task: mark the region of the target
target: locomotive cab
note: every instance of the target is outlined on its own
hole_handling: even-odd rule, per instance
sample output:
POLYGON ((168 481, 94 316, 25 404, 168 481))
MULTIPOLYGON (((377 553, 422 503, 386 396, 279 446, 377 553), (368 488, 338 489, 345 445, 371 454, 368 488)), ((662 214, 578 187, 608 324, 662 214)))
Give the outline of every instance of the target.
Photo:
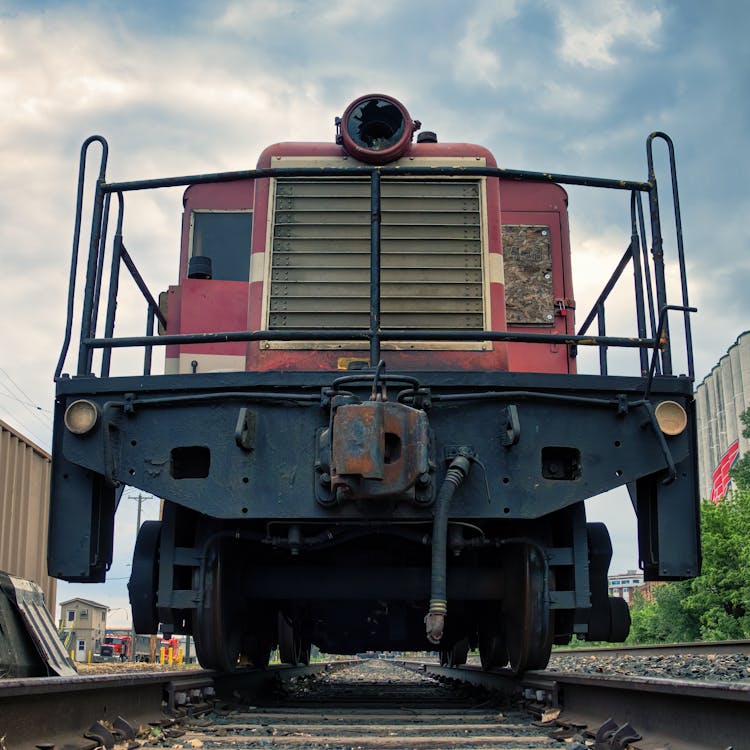
MULTIPOLYGON (((631 489, 638 518, 642 565, 650 580, 690 577, 699 569, 692 378, 672 375, 667 313, 674 306, 683 311, 689 348, 688 302, 669 306, 661 256, 653 253, 653 273, 646 276, 637 216, 641 193, 655 194, 655 179, 644 182, 550 175, 500 168, 489 149, 468 143, 442 143, 432 131, 413 138, 422 125, 394 98, 376 93, 357 98, 337 120, 332 143, 278 143, 264 150, 254 171, 165 179, 164 185, 186 184, 178 283, 157 301, 144 289, 151 327, 158 318, 161 335, 117 340, 112 294, 103 337, 96 338, 96 294, 86 297, 77 378, 61 377, 67 343, 59 364, 49 566, 52 575, 70 580, 102 580, 110 558, 117 489, 130 484, 164 499, 162 520, 143 524, 138 537, 129 587, 136 631, 193 633, 202 665, 229 671, 246 662, 262 667, 278 643, 283 661, 305 662, 312 644, 331 654, 381 650, 439 650, 443 663, 462 664, 469 648, 478 647, 485 669, 507 665, 516 672, 545 666, 553 643, 567 643, 573 635, 592 640, 625 640, 629 626, 628 605, 607 595, 607 572, 612 551, 606 527, 587 522, 583 500, 623 484, 631 489), (565 182, 628 191, 634 232, 624 258, 590 314, 576 333, 565 182), (607 337, 603 320, 607 296, 629 264, 634 268, 637 336, 607 337), (144 375, 111 377, 106 352, 116 346, 145 346, 144 375), (620 346, 637 353, 634 376, 608 375, 607 349, 620 346), (582 345, 600 348, 600 374, 577 375, 576 356, 582 345), (91 531, 70 551, 68 514, 75 510, 91 516, 91 531), (159 344, 166 349, 165 375, 150 375, 150 351, 159 344), (95 347, 105 350, 100 378, 89 377, 95 347)), ((138 183, 107 183, 102 176, 95 197, 95 223, 106 229, 107 194, 139 189, 138 183)), ((134 265, 118 230, 112 250, 112 269, 134 265)), ((93 290, 105 244, 95 241, 88 266, 93 290)), ((652 243, 661 249, 658 217, 652 217, 652 243)))

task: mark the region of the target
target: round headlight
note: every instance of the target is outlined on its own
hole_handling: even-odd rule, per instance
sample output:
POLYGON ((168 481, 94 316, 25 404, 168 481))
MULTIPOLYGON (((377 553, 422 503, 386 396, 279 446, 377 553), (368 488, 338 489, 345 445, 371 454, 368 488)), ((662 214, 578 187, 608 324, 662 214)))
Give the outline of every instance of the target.
POLYGON ((687 415, 685 409, 678 403, 674 401, 669 400, 660 402, 656 407, 655 414, 657 422, 662 431, 667 435, 673 436, 681 434, 685 429, 687 425, 687 415))
POLYGON ((405 107, 392 97, 376 94, 359 97, 347 108, 341 120, 341 142, 348 153, 358 159, 369 163, 382 164, 399 158, 405 151, 410 143, 417 124, 413 121, 405 107))
POLYGON ((82 399, 74 402, 69 405, 65 411, 64 420, 65 425, 69 431, 75 434, 80 435, 88 433, 97 423, 99 412, 97 405, 89 400, 82 399))

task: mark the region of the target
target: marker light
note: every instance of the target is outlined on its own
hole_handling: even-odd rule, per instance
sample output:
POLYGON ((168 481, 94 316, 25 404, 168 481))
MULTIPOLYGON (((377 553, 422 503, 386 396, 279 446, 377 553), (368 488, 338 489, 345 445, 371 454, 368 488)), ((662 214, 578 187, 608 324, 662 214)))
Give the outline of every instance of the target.
POLYGON ((685 409, 678 403, 674 401, 668 400, 659 403, 656 407, 655 412, 656 419, 661 429, 666 435, 675 436, 681 434, 685 429, 687 425, 687 415, 685 409))
POLYGON ((351 156, 368 163, 383 164, 399 158, 406 150, 411 142, 413 134, 421 125, 417 122, 413 121, 405 107, 394 98, 378 94, 371 94, 359 98, 350 104, 337 124, 341 128, 337 139, 351 156))
POLYGON ((91 401, 82 399, 71 403, 66 409, 64 417, 64 422, 68 430, 74 434, 81 435, 88 433, 95 426, 98 419, 99 413, 97 405, 91 401))

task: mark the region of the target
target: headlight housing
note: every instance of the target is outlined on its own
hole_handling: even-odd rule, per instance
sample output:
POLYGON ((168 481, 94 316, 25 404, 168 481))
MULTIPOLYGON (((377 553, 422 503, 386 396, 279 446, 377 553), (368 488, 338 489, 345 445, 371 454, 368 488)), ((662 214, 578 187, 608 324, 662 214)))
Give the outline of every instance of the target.
POLYGON ((347 107, 342 118, 337 119, 338 132, 337 140, 351 156, 368 163, 383 164, 398 159, 406 150, 411 142, 414 132, 420 127, 420 123, 413 121, 405 107, 395 99, 386 95, 370 94, 358 98, 347 107))
POLYGON ((66 408, 64 416, 64 422, 67 429, 72 433, 78 435, 83 435, 91 431, 97 423, 99 415, 99 407, 93 402, 85 399, 81 399, 73 402, 66 408))
POLYGON ((678 403, 674 401, 669 400, 660 402, 656 407, 655 412, 656 420, 663 433, 670 436, 675 436, 681 434, 685 429, 687 425, 687 414, 684 408, 678 403))

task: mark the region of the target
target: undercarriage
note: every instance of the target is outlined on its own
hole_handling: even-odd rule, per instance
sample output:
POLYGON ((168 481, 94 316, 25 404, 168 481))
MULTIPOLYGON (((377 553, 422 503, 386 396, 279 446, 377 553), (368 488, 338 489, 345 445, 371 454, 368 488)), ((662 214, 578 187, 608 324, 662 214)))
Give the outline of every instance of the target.
POLYGON ((228 671, 244 663, 266 666, 270 651, 279 645, 282 661, 305 663, 312 643, 326 653, 351 654, 367 651, 439 651, 444 664, 464 663, 469 648, 478 648, 485 669, 508 665, 515 672, 546 666, 552 643, 567 643, 575 632, 602 640, 623 640, 629 628, 629 613, 607 597, 606 578, 611 552, 608 533, 601 524, 586 524, 582 504, 538 522, 450 522, 448 530, 447 600, 444 630, 438 644, 428 642, 425 623, 430 607, 431 523, 380 524, 374 521, 336 527, 313 523, 256 525, 222 522, 167 505, 163 521, 145 523, 140 533, 129 586, 136 628, 193 634, 202 665, 228 671), (175 546, 177 540, 193 535, 193 547, 175 546), (588 564, 576 570, 575 561, 584 555, 588 564), (153 595, 155 581, 166 582, 158 587, 158 601, 153 595))

